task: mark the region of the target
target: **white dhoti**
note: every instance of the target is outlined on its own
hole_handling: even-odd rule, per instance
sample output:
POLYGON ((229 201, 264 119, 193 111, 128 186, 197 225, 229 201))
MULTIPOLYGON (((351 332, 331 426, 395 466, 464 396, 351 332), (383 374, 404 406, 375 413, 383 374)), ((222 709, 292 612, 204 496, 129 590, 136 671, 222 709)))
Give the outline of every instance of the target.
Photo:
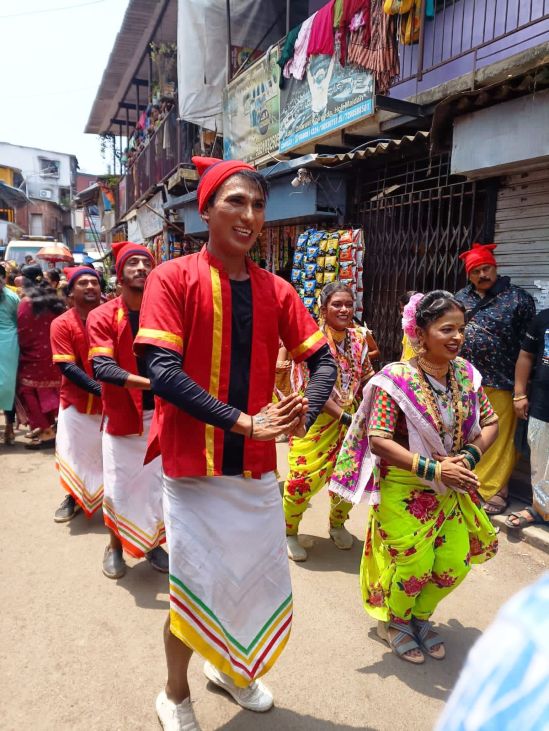
POLYGON ((174 479, 164 476, 164 511, 170 558, 170 626, 172 633, 243 687, 270 669, 282 651, 289 637, 292 619, 292 596, 285 537, 285 525, 279 489, 274 473, 267 473, 260 480, 229 476, 174 479))
POLYGON ((102 453, 101 415, 82 414, 73 406, 59 408, 56 438, 56 464, 62 486, 71 494, 88 517, 94 514, 101 506, 103 498, 103 476, 102 453))
POLYGON ((111 435, 104 431, 102 443, 103 453, 104 489, 103 510, 105 523, 120 539, 124 548, 130 555, 139 558, 164 541, 165 536, 162 507, 162 466, 160 456, 145 466, 144 461, 153 411, 144 411, 143 435, 117 436, 111 435))

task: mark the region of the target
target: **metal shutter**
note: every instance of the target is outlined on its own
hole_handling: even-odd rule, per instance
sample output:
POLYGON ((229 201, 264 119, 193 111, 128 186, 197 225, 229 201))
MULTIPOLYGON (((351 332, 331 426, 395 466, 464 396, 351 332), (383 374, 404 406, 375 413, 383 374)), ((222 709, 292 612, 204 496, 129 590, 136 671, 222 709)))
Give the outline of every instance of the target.
POLYGON ((495 242, 498 243, 497 256, 499 273, 510 276, 513 283, 524 288, 534 296, 538 310, 549 307, 549 166, 542 169, 513 174, 505 178, 498 193, 495 230, 495 242))

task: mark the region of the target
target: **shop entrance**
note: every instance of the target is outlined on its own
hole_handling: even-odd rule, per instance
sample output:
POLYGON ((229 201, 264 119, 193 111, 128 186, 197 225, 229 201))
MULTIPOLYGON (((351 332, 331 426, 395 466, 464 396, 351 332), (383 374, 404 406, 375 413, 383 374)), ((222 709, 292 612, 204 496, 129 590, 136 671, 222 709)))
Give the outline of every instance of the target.
POLYGON ((495 194, 490 195, 494 183, 468 181, 461 176, 450 175, 449 157, 444 155, 397 162, 387 162, 375 172, 370 169, 361 177, 357 218, 364 230, 365 250, 364 273, 364 316, 380 347, 382 364, 400 358, 402 337, 398 307, 398 297, 407 290, 428 291, 439 288, 455 292, 465 284, 465 276, 458 255, 475 241, 487 242, 493 234, 493 223, 495 194))

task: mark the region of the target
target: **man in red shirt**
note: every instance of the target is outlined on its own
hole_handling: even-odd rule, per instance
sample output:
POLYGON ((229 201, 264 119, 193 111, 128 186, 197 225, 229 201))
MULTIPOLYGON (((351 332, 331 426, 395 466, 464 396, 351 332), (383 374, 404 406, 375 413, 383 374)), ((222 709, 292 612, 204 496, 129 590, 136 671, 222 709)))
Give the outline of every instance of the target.
POLYGON ((320 412, 335 382, 335 365, 324 337, 289 283, 254 265, 247 256, 263 227, 267 192, 264 178, 245 162, 193 158, 202 175, 198 190, 199 209, 209 228, 209 241, 200 253, 167 262, 152 273, 147 283, 135 348, 146 360, 153 390, 160 399, 149 447, 149 458, 161 451, 164 471, 164 510, 170 557, 170 615, 165 630, 168 682, 155 704, 163 728, 170 731, 197 731, 198 726, 190 704, 186 669, 193 651, 199 652, 207 661, 203 669, 207 678, 230 694, 243 708, 266 712, 273 704, 272 694, 258 678, 270 669, 288 641, 292 615, 292 599, 280 493, 275 475, 276 459, 275 437, 283 433, 304 433, 320 412), (296 362, 307 360, 312 377, 304 399, 296 394, 271 404, 280 338, 296 362))
POLYGON ((117 579, 124 575, 126 566, 123 556, 123 548, 136 559, 145 556, 156 570, 164 572, 168 571, 168 556, 160 546, 165 539, 162 505, 162 482, 161 461, 158 457, 143 467, 149 431, 154 411, 154 400, 144 362, 133 354, 133 341, 138 329, 139 315, 145 282, 154 265, 154 259, 146 247, 130 242, 120 242, 113 245, 118 280, 121 286, 121 295, 99 307, 90 314, 87 325, 90 343, 89 357, 92 361, 95 376, 102 384, 102 398, 105 423, 102 440, 104 480, 103 515, 111 535, 103 560, 103 572, 108 578, 117 579))
POLYGON ((62 486, 68 493, 54 515, 55 522, 66 522, 71 520, 81 508, 89 518, 101 507, 103 495, 103 476, 101 450, 101 386, 94 379, 88 359, 89 343, 85 327, 88 314, 99 305, 101 296, 99 275, 93 268, 83 267, 66 268, 68 299, 72 307, 51 323, 50 338, 53 360, 59 367, 62 373, 59 411, 56 438, 56 463, 62 486))

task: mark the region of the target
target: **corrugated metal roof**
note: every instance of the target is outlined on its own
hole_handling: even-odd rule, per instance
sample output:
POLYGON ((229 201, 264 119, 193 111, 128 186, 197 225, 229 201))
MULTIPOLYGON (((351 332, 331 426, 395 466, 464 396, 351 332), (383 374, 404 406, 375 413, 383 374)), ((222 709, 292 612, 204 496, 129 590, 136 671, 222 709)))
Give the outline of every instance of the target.
POLYGON ((393 152, 400 149, 426 141, 429 137, 429 131, 419 131, 412 135, 403 136, 402 138, 379 142, 376 144, 344 153, 332 154, 321 154, 315 155, 315 162, 328 166, 335 165, 356 160, 363 160, 375 156, 393 152))

